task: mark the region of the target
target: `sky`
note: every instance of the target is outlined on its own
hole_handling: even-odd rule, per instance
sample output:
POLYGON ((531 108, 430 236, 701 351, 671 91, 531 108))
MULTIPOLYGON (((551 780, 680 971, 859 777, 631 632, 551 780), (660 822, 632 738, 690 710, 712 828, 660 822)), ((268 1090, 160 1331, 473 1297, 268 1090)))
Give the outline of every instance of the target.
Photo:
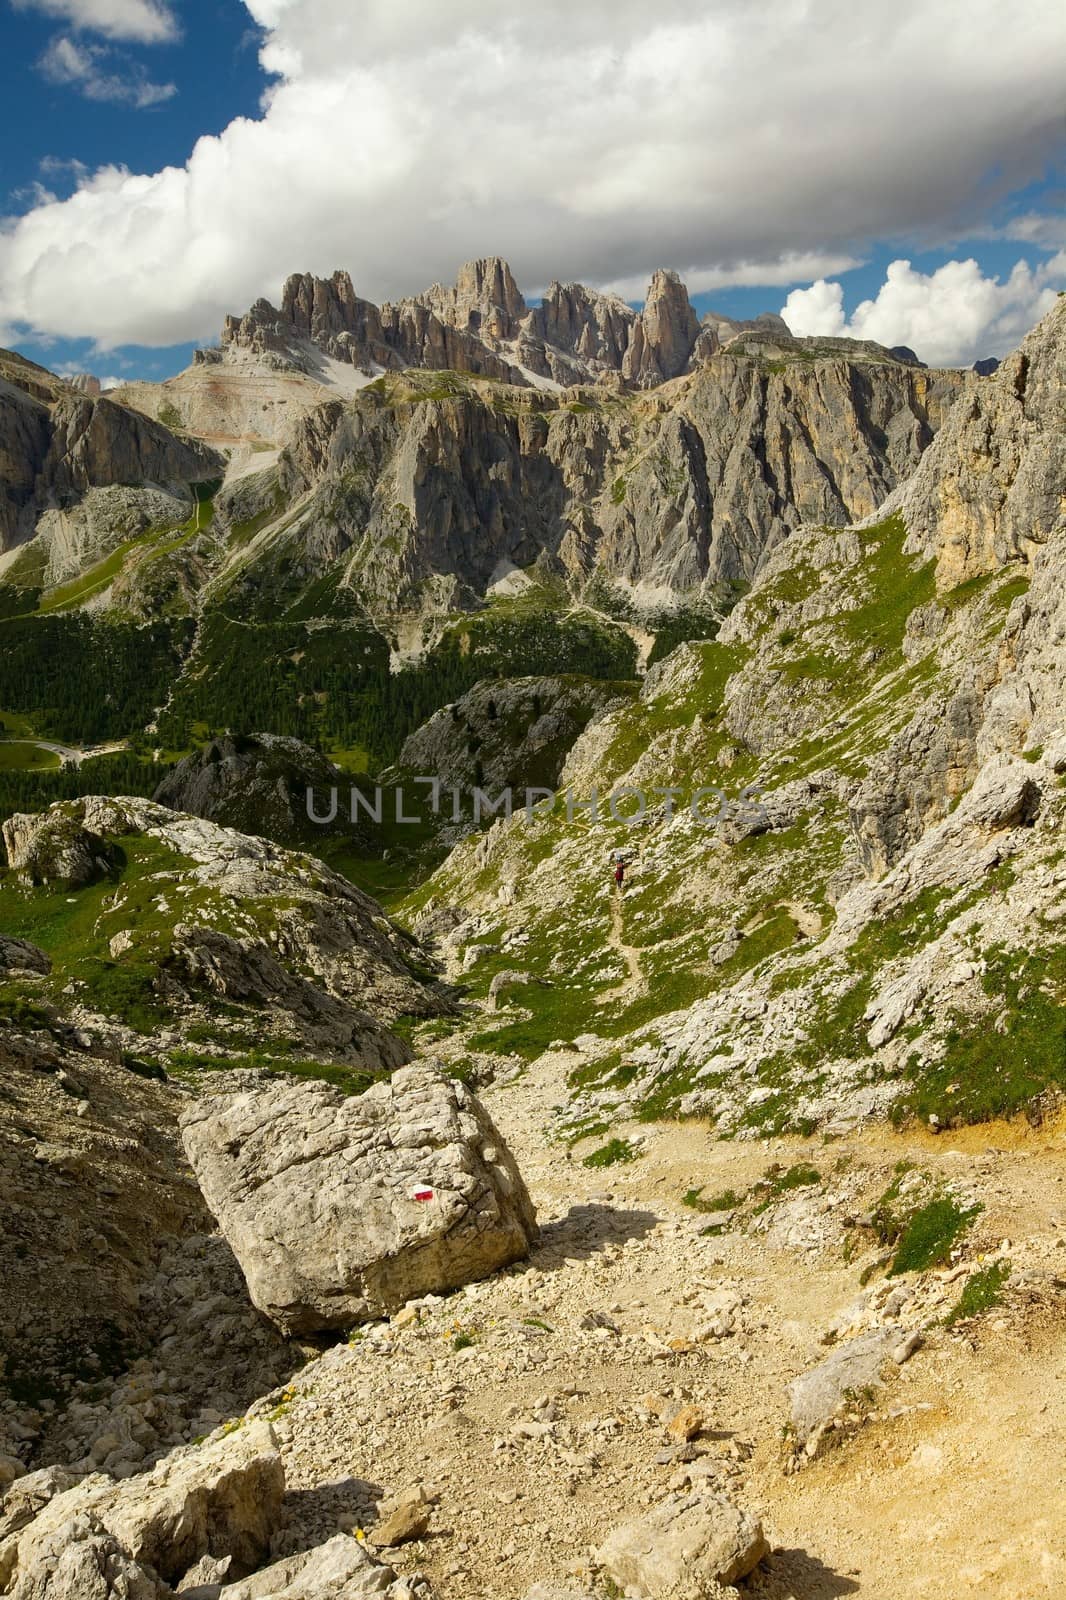
POLYGON ((616 290, 637 304, 655 267, 680 270, 697 308, 739 316, 779 310, 797 334, 848 334, 911 347, 930 364, 960 365, 1011 350, 1066 286, 1066 7, 1038 0, 655 0, 542 0, 535 6, 491 0, 0 0, 0 342, 60 372, 93 371, 108 381, 164 377, 188 364, 194 346, 216 341, 222 318, 264 295, 276 302, 289 272, 350 270, 357 292, 380 302, 453 278, 462 260, 503 254, 531 302, 554 277, 616 290))

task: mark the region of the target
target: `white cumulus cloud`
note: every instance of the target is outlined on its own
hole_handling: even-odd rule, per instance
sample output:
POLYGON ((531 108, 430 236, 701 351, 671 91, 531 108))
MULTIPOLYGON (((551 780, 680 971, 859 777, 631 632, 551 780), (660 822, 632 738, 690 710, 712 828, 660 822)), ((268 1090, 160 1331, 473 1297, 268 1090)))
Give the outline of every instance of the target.
MULTIPOLYGON (((138 109, 144 109, 170 99, 178 91, 173 83, 162 84, 151 81, 140 65, 117 59, 108 47, 82 42, 60 35, 52 40, 39 64, 42 72, 53 83, 71 86, 90 100, 129 104, 138 109)), ((82 164, 71 162, 70 167, 76 171, 82 164)))
POLYGON ((158 0, 11 0, 15 9, 31 9, 62 20, 77 29, 99 33, 108 38, 148 44, 170 42, 178 37, 179 31, 177 21, 170 6, 158 0))
POLYGON ((907 259, 896 260, 888 266, 885 281, 874 298, 861 301, 850 318, 845 315, 842 285, 821 279, 809 287, 791 291, 780 313, 796 335, 842 335, 875 340, 888 346, 908 345, 928 364, 951 366, 970 365, 977 357, 1006 355, 1054 302, 1059 288, 1066 286, 1066 251, 1061 251, 1034 270, 1021 259, 1004 281, 983 274, 975 259, 949 261, 928 275, 915 270, 907 259))
POLYGON ((68 200, 45 200, 0 226, 0 319, 42 331, 115 343, 164 344, 212 336, 222 316, 264 293, 276 297, 287 272, 349 267, 358 290, 375 300, 418 290, 476 254, 503 253, 527 288, 558 278, 641 286, 657 265, 689 270, 695 287, 757 282, 782 285, 842 271, 878 238, 974 228, 1002 196, 1040 177, 1060 129, 1063 16, 1044 0, 895 0, 656 0, 544 0, 532 7, 478 0, 245 0, 265 34, 261 60, 274 77, 258 120, 236 119, 217 137, 200 138, 183 166, 138 174, 110 166, 87 176, 68 200))

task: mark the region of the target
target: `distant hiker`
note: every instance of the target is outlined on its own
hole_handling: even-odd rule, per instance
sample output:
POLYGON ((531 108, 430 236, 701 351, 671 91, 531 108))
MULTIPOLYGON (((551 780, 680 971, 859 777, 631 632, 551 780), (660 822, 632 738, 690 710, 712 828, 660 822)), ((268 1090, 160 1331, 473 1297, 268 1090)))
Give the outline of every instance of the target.
POLYGON ((623 889, 625 872, 625 864, 622 858, 618 858, 615 865, 614 872, 614 881, 620 893, 623 889))

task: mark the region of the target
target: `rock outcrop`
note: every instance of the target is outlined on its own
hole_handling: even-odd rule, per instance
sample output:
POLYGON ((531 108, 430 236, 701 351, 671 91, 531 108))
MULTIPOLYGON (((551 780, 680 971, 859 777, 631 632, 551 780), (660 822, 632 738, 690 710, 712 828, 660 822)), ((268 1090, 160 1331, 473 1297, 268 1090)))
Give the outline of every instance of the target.
POLYGON ((0 1590, 22 1600, 85 1594, 87 1600, 128 1593, 131 1600, 162 1600, 166 1584, 176 1584, 202 1557, 229 1558, 233 1576, 242 1576, 260 1566, 280 1517, 285 1473, 269 1424, 260 1421, 205 1446, 173 1454, 148 1474, 117 1483, 97 1474, 56 1495, 23 1529, 0 1542, 0 1590), (52 1572, 58 1562, 65 1582, 84 1584, 94 1566, 113 1572, 112 1583, 95 1588, 62 1587, 52 1572))
POLYGON ((312 840, 318 831, 307 817, 307 790, 324 791, 337 784, 340 775, 327 759, 296 739, 267 734, 236 737, 224 734, 176 765, 156 790, 153 800, 176 811, 198 816, 244 833, 255 834, 286 844, 312 840))
POLYGON ((180 438, 162 424, 106 398, 80 394, 46 373, 38 381, 31 363, 20 363, 7 352, 0 352, 0 551, 31 537, 43 511, 76 503, 92 488, 116 485, 173 489, 222 475, 223 463, 217 452, 198 440, 180 438), (24 377, 23 368, 33 369, 24 377))
POLYGON ((222 1592, 226 1600, 429 1600, 429 1585, 418 1577, 402 1578, 378 1560, 356 1539, 342 1534, 311 1550, 285 1558, 234 1584, 228 1584, 222 1592))
POLYGON ((1040 546, 1066 527, 1066 477, 1063 466, 1062 438, 1066 425, 1066 300, 1061 300, 989 378, 971 377, 951 416, 937 448, 895 495, 885 510, 901 510, 911 546, 936 560, 938 584, 943 590, 1016 561, 1032 562, 1040 546))
POLYGON ((206 1096, 189 1109, 181 1124, 185 1147, 205 1197, 244 1270, 252 1301, 281 1330, 296 1334, 344 1328, 393 1311, 415 1296, 456 1288, 524 1257, 535 1234, 535 1216, 522 1179, 492 1122, 473 1094, 425 1062, 399 1071, 354 1099, 321 1084, 278 1084, 237 1078, 231 1091, 206 1096))
POLYGON ((695 1493, 672 1495, 643 1516, 612 1530, 596 1554, 596 1560, 625 1592, 646 1600, 701 1600, 724 1593, 723 1587, 748 1576, 771 1550, 760 1522, 720 1495, 695 1493))
MULTIPOLYGON (((174 1088, 143 1074, 145 1066, 61 1025, 49 1033, 38 1016, 34 1032, 0 1026, 0 1208, 5 1222, 0 1234, 0 1386, 31 1394, 62 1395, 73 1370, 99 1379, 160 1328, 146 1298, 162 1252, 179 1239, 211 1226, 199 1195, 182 1174, 176 1118, 183 1098, 174 1088)), ((10 1447, 0 1418, 0 1451, 10 1447)))
MULTIPOLYGON (((653 388, 699 366, 721 345, 752 336, 801 350, 844 355, 865 350, 880 360, 894 360, 893 354, 872 342, 793 339, 783 319, 771 313, 745 323, 710 314, 700 324, 679 275, 663 269, 653 274, 642 309, 636 310, 618 295, 553 280, 539 306, 528 307, 506 262, 491 256, 462 265, 455 287, 436 284, 422 294, 378 306, 356 295, 348 273, 338 270, 328 280, 301 273, 286 280, 280 309, 261 299, 244 315, 225 318, 220 349, 197 352, 198 363, 215 367, 260 360, 280 371, 314 371, 316 353, 369 372, 407 367, 447 368, 520 385, 567 386, 614 374, 637 389, 653 388)), ((901 358, 917 366, 912 351, 901 358)))
POLYGON ((519 678, 481 683, 450 706, 443 708, 405 740, 399 759, 401 770, 438 777, 443 786, 469 791, 474 785, 488 789, 513 788, 517 807, 523 805, 525 788, 544 787, 554 791, 568 751, 590 720, 620 698, 616 687, 585 679, 519 678))
POLYGON ((768 554, 804 522, 839 526, 870 514, 903 475, 911 471, 943 420, 962 378, 890 363, 854 363, 842 358, 766 366, 761 359, 725 350, 677 385, 647 397, 607 400, 600 389, 581 389, 567 399, 512 390, 498 396, 471 385, 420 403, 397 379, 395 390, 327 403, 299 424, 278 466, 282 500, 304 502, 292 532, 308 572, 338 565, 357 594, 381 609, 420 609, 436 591, 472 601, 486 595, 501 572, 542 562, 581 589, 592 574, 626 593, 693 593, 753 577, 768 554))
MULTIPOLYGON (((419 947, 390 921, 377 903, 314 858, 145 800, 94 796, 57 804, 40 814, 15 814, 3 826, 10 871, 26 885, 77 891, 106 875, 116 883, 99 935, 100 955, 121 989, 130 984, 177 1023, 201 1009, 215 1010, 224 1033, 225 1005, 247 1005, 265 1028, 325 1059, 353 1062, 372 1072, 389 1069, 410 1057, 387 1024, 400 1014, 423 1016, 447 1013, 454 1003, 419 962, 419 947)), ((82 976, 72 973, 75 994, 85 987, 82 976)))

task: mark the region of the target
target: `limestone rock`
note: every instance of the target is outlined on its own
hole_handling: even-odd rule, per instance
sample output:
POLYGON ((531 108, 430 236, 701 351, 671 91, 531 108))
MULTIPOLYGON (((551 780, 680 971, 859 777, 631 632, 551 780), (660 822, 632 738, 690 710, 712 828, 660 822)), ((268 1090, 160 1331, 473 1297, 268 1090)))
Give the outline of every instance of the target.
POLYGON ((596 1560, 624 1590, 645 1600, 702 1600, 720 1585, 729 1585, 748 1575, 770 1551, 760 1522, 717 1494, 674 1494, 644 1516, 613 1529, 596 1553, 596 1560))
POLYGON ((3 822, 3 843, 9 867, 26 886, 55 885, 69 889, 78 889, 98 880, 110 871, 115 861, 114 851, 100 835, 85 825, 77 809, 60 805, 40 814, 15 814, 3 822))
POLYGON ((379 1561, 357 1540, 342 1534, 313 1549, 285 1558, 236 1583, 228 1584, 222 1592, 226 1600, 419 1600, 428 1599, 428 1587, 422 1579, 398 1578, 393 1570, 379 1561))
POLYGON ((171 1592, 154 1571, 138 1561, 131 1559, 119 1540, 91 1514, 77 1514, 53 1530, 35 1549, 33 1559, 18 1575, 9 1593, 12 1600, 168 1600, 171 1592))
POLYGON ((166 1581, 176 1580, 204 1555, 231 1556, 235 1572, 245 1573, 260 1565, 280 1516, 285 1473, 268 1423, 259 1422, 165 1458, 151 1473, 116 1483, 98 1474, 55 1496, 22 1531, 10 1535, 0 1546, 0 1583, 15 1581, 14 1593, 24 1600, 47 1592, 39 1586, 56 1551, 68 1543, 107 1537, 107 1554, 121 1553, 124 1559, 153 1570, 166 1581), (72 1532, 74 1525, 86 1529, 80 1540, 72 1532))
POLYGON ((318 831, 307 816, 307 791, 312 788, 320 796, 339 781, 337 769, 317 752, 293 738, 267 734, 241 737, 221 736, 177 764, 156 790, 153 800, 176 811, 197 815, 225 826, 285 843, 312 840, 318 831))
POLYGON ((55 804, 41 814, 9 817, 2 830, 9 864, 23 882, 80 888, 111 871, 121 879, 123 853, 136 854, 140 838, 150 847, 163 847, 170 871, 160 876, 157 908, 165 917, 151 952, 143 941, 116 945, 117 959, 156 957, 156 996, 179 1010, 208 994, 256 1005, 287 1019, 314 1050, 387 1069, 410 1055, 387 1030, 387 1021, 398 1014, 432 1015, 451 1010, 452 1001, 432 980, 413 975, 411 961, 418 947, 389 920, 378 903, 311 857, 139 798, 89 796, 55 804))
POLYGON ((513 789, 515 809, 523 807, 526 787, 555 790, 566 754, 589 721, 620 700, 616 687, 592 680, 543 677, 523 677, 480 683, 454 703, 441 709, 405 740, 399 759, 401 770, 438 777, 445 789, 455 786, 469 793, 475 785, 494 795, 505 786, 513 789))
POLYGON ((825 1360, 794 1379, 789 1385, 792 1421, 797 1441, 801 1445, 838 1410, 849 1392, 880 1387, 882 1366, 899 1342, 901 1330, 896 1325, 873 1329, 835 1347, 825 1360))
POLYGON ((0 970, 13 971, 25 971, 47 974, 51 969, 51 961, 45 952, 27 941, 0 935, 0 970))
POLYGON ((593 570, 611 585, 692 593, 732 580, 750 581, 769 550, 804 522, 838 526, 870 514, 927 447, 961 381, 957 374, 927 374, 893 362, 861 364, 842 358, 763 365, 761 360, 727 350, 680 381, 646 412, 583 388, 573 401, 550 393, 500 407, 478 388, 461 386, 430 404, 382 406, 379 397, 359 397, 348 408, 333 400, 300 422, 279 461, 278 482, 285 501, 308 496, 300 533, 300 559, 314 569, 357 558, 351 577, 364 598, 421 608, 426 593, 486 595, 504 574, 549 558, 577 591, 593 570))
POLYGON ((1062 450, 1063 392, 1066 381, 1066 301, 1061 300, 989 378, 971 377, 936 450, 885 508, 902 510, 912 547, 936 559, 939 585, 944 589, 993 570, 1016 557, 1031 561, 1036 549, 1064 527, 1062 450))
POLYGON ((73 1487, 78 1479, 59 1466, 50 1466, 18 1477, 16 1482, 6 1490, 0 1509, 0 1543, 32 1521, 55 1496, 73 1487))
MULTIPOLYGON (((203 1203, 182 1173, 176 1122, 181 1098, 172 1088, 43 1031, 25 1033, 9 1027, 0 1030, 0 1212, 5 1220, 0 1232, 0 1346, 10 1365, 47 1390, 62 1388, 62 1375, 51 1371, 59 1352, 144 1343, 152 1328, 144 1294, 154 1275, 159 1252, 180 1235, 209 1229, 211 1223, 203 1203), (87 1113, 76 1114, 83 1097, 87 1113)), ((12 1485, 0 1514, 0 1527, 21 1508, 57 1492, 58 1480, 34 1472, 12 1485)))
POLYGON ((658 271, 653 276, 642 312, 634 326, 632 341, 622 363, 623 375, 641 386, 649 386, 675 377, 685 370, 700 330, 698 321, 689 301, 687 292, 676 272, 658 271))
POLYGON ((106 398, 83 393, 10 352, 0 350, 0 551, 33 536, 39 516, 49 508, 74 504, 94 488, 118 484, 145 487, 172 486, 188 498, 186 485, 222 475, 223 459, 200 440, 179 438, 163 424, 106 398))
POLYGON ((239 940, 213 929, 178 923, 175 927, 165 970, 167 977, 177 977, 194 992, 207 991, 221 999, 284 1012, 299 1028, 310 1046, 327 1053, 353 1056, 366 1070, 387 1071, 410 1058, 404 1044, 371 1016, 285 968, 267 946, 257 941, 239 940))
POLYGON ((487 1114, 472 1094, 429 1063, 402 1070, 353 1099, 321 1083, 259 1084, 201 1098, 182 1118, 183 1139, 202 1191, 243 1268, 253 1302, 277 1326, 293 1335, 346 1327, 399 1309, 407 1300, 479 1279, 526 1255, 535 1234, 535 1215, 520 1174, 487 1114))

